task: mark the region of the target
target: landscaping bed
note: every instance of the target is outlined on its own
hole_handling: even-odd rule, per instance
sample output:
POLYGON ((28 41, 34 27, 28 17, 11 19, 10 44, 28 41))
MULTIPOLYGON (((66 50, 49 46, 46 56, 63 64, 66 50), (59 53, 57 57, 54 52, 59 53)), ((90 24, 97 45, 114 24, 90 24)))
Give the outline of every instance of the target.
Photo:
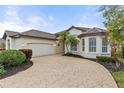
POLYGON ((105 67, 106 68, 112 73, 120 71, 124 71, 124 66, 120 68, 117 68, 116 64, 111 62, 110 63, 104 62, 96 62, 99 63, 105 67))
POLYGON ((20 65, 16 66, 6 66, 5 69, 7 72, 3 77, 0 77, 0 79, 2 79, 13 75, 22 71, 24 71, 29 68, 33 65, 33 62, 31 61, 27 61, 29 62, 25 62, 20 65))
POLYGON ((33 62, 31 61, 27 61, 29 62, 25 62, 20 65, 16 66, 6 66, 5 68, 6 72, 7 72, 4 76, 0 77, 0 79, 6 78, 13 75, 22 71, 24 71, 29 68, 33 65, 33 62))
POLYGON ((112 75, 116 82, 119 88, 124 88, 124 65, 123 68, 116 68, 118 67, 114 64, 116 63, 110 63, 98 62, 99 63, 109 70, 109 71, 112 75))
POLYGON ((102 65, 107 69, 108 69, 110 73, 111 73, 117 84, 119 88, 124 88, 124 62, 120 62, 120 66, 118 68, 114 60, 113 61, 111 57, 105 57, 99 56, 96 58, 96 62, 101 64, 102 65), (99 57, 100 57, 100 58, 99 59, 99 57))
POLYGON ((32 50, 28 49, 23 49, 19 50, 7 50, 0 52, 0 79, 13 75, 21 71, 23 71, 27 69, 33 65, 32 61, 30 60, 32 55, 32 50))

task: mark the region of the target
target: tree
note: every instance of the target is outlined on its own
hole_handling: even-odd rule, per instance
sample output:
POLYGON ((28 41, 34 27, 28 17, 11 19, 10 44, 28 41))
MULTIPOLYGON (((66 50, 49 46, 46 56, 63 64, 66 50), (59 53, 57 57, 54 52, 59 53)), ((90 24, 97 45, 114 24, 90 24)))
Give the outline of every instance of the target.
POLYGON ((68 49, 69 45, 73 44, 77 44, 78 42, 78 40, 75 36, 71 35, 68 31, 64 31, 60 33, 59 36, 59 42, 63 44, 64 51, 65 53, 65 47, 67 50, 68 53, 69 51, 69 47, 68 49))
POLYGON ((110 43, 112 49, 113 55, 112 55, 115 60, 117 61, 117 58, 120 57, 120 52, 121 48, 120 46, 124 40, 124 6, 114 5, 108 5, 104 6, 101 6, 100 8, 100 12, 104 13, 103 14, 104 19, 105 17, 104 26, 106 27, 108 34, 108 39, 110 43))

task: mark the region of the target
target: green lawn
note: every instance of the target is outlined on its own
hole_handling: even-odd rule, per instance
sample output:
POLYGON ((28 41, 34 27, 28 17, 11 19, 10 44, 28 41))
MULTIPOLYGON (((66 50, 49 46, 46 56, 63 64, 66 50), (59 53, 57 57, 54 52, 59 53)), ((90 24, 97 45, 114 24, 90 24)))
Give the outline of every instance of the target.
POLYGON ((115 72, 114 71, 113 76, 116 81, 119 88, 124 88, 124 72, 115 72))

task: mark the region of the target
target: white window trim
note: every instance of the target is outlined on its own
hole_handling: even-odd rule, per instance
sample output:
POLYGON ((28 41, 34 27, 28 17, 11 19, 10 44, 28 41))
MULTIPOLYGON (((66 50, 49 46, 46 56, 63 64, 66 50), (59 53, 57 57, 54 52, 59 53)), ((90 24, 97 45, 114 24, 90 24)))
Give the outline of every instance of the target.
POLYGON ((103 39, 106 39, 104 38, 102 38, 102 48, 102 53, 108 53, 108 46, 108 42, 106 46, 105 44, 103 47, 103 45, 103 39), (107 48, 107 51, 104 52, 103 49, 104 46, 104 48, 107 48))
POLYGON ((11 46, 10 39, 7 39, 7 49, 11 49, 11 46))
POLYGON ((85 49, 85 39, 83 37, 82 42, 82 50, 84 53, 85 49))
POLYGON ((96 53, 97 52, 97 48, 96 44, 97 42, 96 37, 90 37, 88 40, 88 52, 91 53, 96 53), (94 43, 91 47, 90 44, 90 39, 95 39, 95 45, 94 47, 94 43), (95 51, 90 51, 90 48, 95 48, 95 51))

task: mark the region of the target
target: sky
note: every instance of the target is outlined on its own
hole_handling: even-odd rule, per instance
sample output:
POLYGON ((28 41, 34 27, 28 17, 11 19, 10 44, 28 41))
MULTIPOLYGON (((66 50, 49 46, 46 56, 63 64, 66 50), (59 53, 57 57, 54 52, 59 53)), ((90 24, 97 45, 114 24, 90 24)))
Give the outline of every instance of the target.
POLYGON ((88 27, 95 27, 104 28, 103 21, 104 23, 104 18, 102 17, 102 13, 98 12, 100 6, 90 5, 91 6, 83 5, 45 5, 21 5, 17 6, 11 5, 13 6, 0 5, 0 39, 3 35, 5 30, 10 30, 19 32, 23 32, 28 30, 33 29, 39 30, 47 32, 54 33, 67 29, 73 25, 73 26, 88 27))

